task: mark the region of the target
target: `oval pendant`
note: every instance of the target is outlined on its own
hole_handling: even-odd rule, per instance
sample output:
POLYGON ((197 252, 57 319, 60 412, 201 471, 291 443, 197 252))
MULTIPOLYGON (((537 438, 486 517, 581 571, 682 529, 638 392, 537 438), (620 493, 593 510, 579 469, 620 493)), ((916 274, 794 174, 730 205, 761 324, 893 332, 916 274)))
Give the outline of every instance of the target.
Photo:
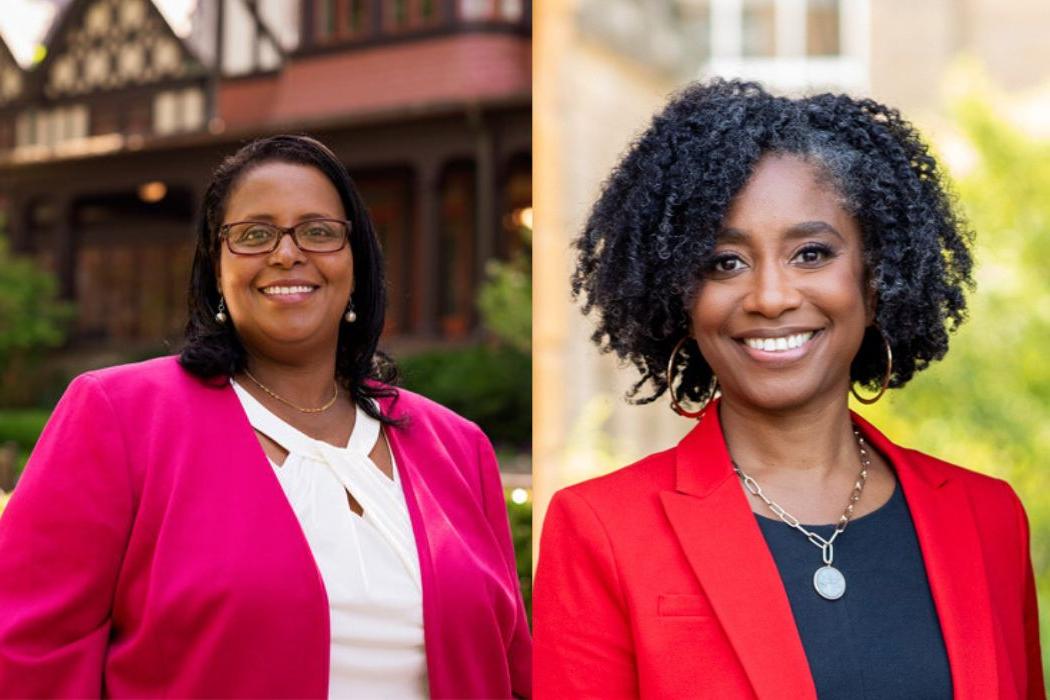
POLYGON ((825 565, 817 570, 814 575, 813 580, 814 586, 819 595, 828 600, 836 600, 842 597, 845 591, 846 585, 845 578, 839 570, 830 565, 825 565))

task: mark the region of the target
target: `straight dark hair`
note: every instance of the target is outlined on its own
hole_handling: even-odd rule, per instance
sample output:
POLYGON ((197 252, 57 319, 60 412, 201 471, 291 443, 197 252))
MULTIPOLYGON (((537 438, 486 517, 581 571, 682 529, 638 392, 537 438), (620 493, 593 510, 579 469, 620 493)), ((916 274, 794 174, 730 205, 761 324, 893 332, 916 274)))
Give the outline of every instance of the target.
POLYGON ((386 424, 398 424, 397 420, 383 415, 373 399, 396 396, 397 369, 392 360, 376 348, 384 323, 386 304, 384 269, 381 248, 372 222, 344 165, 330 149, 313 138, 297 135, 279 135, 252 141, 224 160, 215 171, 205 193, 197 225, 196 247, 192 267, 188 298, 189 318, 179 362, 188 372, 207 380, 226 379, 245 369, 247 354, 233 324, 215 321, 220 295, 215 270, 221 252, 218 231, 223 222, 230 193, 245 174, 264 163, 282 162, 316 168, 330 181, 337 191, 351 224, 350 242, 353 258, 355 323, 341 323, 336 356, 336 379, 366 413, 386 424))

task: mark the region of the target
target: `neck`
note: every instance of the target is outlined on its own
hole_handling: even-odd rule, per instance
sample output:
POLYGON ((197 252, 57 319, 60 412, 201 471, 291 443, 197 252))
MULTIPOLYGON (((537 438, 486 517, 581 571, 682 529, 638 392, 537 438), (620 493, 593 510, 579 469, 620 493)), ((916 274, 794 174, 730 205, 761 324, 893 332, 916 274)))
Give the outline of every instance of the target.
POLYGON ((293 363, 278 360, 249 352, 246 366, 256 380, 284 399, 297 405, 305 407, 313 407, 322 406, 331 399, 333 393, 335 370, 335 359, 334 354, 325 361, 319 362, 315 360, 293 363))
POLYGON ((825 400, 802 408, 788 411, 767 411, 735 401, 730 397, 724 397, 720 403, 720 420, 731 457, 748 474, 792 473, 809 478, 823 479, 847 465, 852 469, 858 462, 857 442, 853 433, 847 398, 843 397, 825 400))

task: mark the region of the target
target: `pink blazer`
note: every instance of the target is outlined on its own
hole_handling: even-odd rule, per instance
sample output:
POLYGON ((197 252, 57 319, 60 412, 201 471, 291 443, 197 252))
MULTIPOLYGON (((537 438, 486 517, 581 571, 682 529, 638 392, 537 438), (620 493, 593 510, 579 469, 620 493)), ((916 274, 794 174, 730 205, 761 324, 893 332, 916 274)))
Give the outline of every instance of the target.
MULTIPOLYGON (((608 475, 563 489, 551 501, 544 525, 534 593, 536 698, 785 698, 815 700, 817 691, 779 572, 732 467, 716 411, 712 408, 678 446, 608 475)), ((895 445, 859 416, 852 416, 869 444, 892 463, 914 522, 944 640, 956 699, 969 700, 1045 698, 1040 651, 1037 602, 1029 553, 1029 533, 1023 507, 1008 484, 895 445)))
MULTIPOLYGON (((88 373, 74 380, 55 410, 0 521, 0 696, 326 697, 329 672, 329 609, 322 581, 300 527, 230 385, 211 386, 186 373, 171 357, 88 373)), ((397 404, 382 402, 383 412, 407 418, 407 424, 386 431, 401 474, 417 544, 422 574, 424 631, 430 693, 434 697, 505 697, 530 694, 531 643, 519 587, 497 463, 488 440, 477 426, 419 395, 402 390, 397 404)))

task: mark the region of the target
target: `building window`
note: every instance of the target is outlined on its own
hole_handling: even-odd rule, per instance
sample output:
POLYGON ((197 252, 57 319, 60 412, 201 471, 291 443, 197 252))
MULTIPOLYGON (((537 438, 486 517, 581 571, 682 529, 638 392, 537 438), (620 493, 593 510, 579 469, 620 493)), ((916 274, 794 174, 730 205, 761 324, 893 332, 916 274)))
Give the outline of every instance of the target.
MULTIPOLYGON (((317 43, 330 43, 358 38, 371 34, 373 19, 372 8, 377 4, 372 0, 318 0, 315 5, 315 19, 316 39, 317 43)), ((381 4, 384 12, 398 4, 397 0, 384 0, 381 4)))
POLYGON ((475 269, 475 244, 476 171, 472 162, 451 165, 446 172, 442 182, 440 200, 440 224, 437 277, 440 281, 438 304, 439 321, 442 335, 448 338, 461 338, 466 336, 472 327, 474 318, 474 299, 476 292, 475 269))
POLYGON ((396 32, 429 27, 440 23, 440 3, 436 0, 389 0, 383 4, 385 14, 383 23, 386 30, 396 32))
POLYGON ((697 64, 701 64, 710 58, 711 50, 711 0, 679 0, 675 8, 677 15, 676 19, 684 37, 686 49, 697 64))
POLYGON ((33 145, 36 141, 36 115, 34 111, 28 111, 18 115, 16 119, 16 130, 15 142, 18 147, 33 145))
POLYGON ((742 11, 742 56, 747 57, 771 57, 776 55, 776 9, 774 0, 744 0, 742 11))
POLYGON ((459 17, 466 21, 481 21, 502 20, 516 22, 522 20, 524 13, 524 0, 459 0, 459 17))
POLYGON ((71 105, 47 110, 30 110, 19 115, 16 120, 15 129, 15 147, 31 147, 36 146, 53 147, 85 138, 88 134, 88 109, 82 105, 71 105))
POLYGON ((370 21, 369 5, 371 4, 369 0, 348 0, 348 6, 345 13, 345 20, 346 34, 353 36, 358 36, 368 32, 370 21))
POLYGON ((336 0, 318 0, 315 7, 317 8, 316 19, 316 33, 318 41, 325 41, 333 37, 336 32, 336 0))
POLYGON ((408 0, 392 0, 388 3, 391 11, 389 19, 390 23, 393 28, 400 29, 405 28, 409 23, 409 13, 408 0))
POLYGON ((835 56, 841 54, 840 37, 840 0, 808 0, 806 22, 806 52, 808 56, 835 56))
POLYGON ((180 90, 171 90, 158 93, 154 99, 153 106, 153 129, 156 134, 163 135, 197 130, 203 127, 205 119, 205 102, 203 93, 200 88, 193 87, 180 90))
POLYGON ((384 330, 384 334, 395 335, 411 332, 410 302, 414 294, 419 295, 420 278, 410 273, 414 260, 412 247, 410 243, 415 204, 412 196, 411 171, 400 168, 396 170, 353 172, 354 180, 365 202, 383 250, 388 292, 388 302, 384 330))
POLYGON ((5 116, 0 118, 0 150, 6 150, 14 147, 14 128, 10 120, 5 116))

